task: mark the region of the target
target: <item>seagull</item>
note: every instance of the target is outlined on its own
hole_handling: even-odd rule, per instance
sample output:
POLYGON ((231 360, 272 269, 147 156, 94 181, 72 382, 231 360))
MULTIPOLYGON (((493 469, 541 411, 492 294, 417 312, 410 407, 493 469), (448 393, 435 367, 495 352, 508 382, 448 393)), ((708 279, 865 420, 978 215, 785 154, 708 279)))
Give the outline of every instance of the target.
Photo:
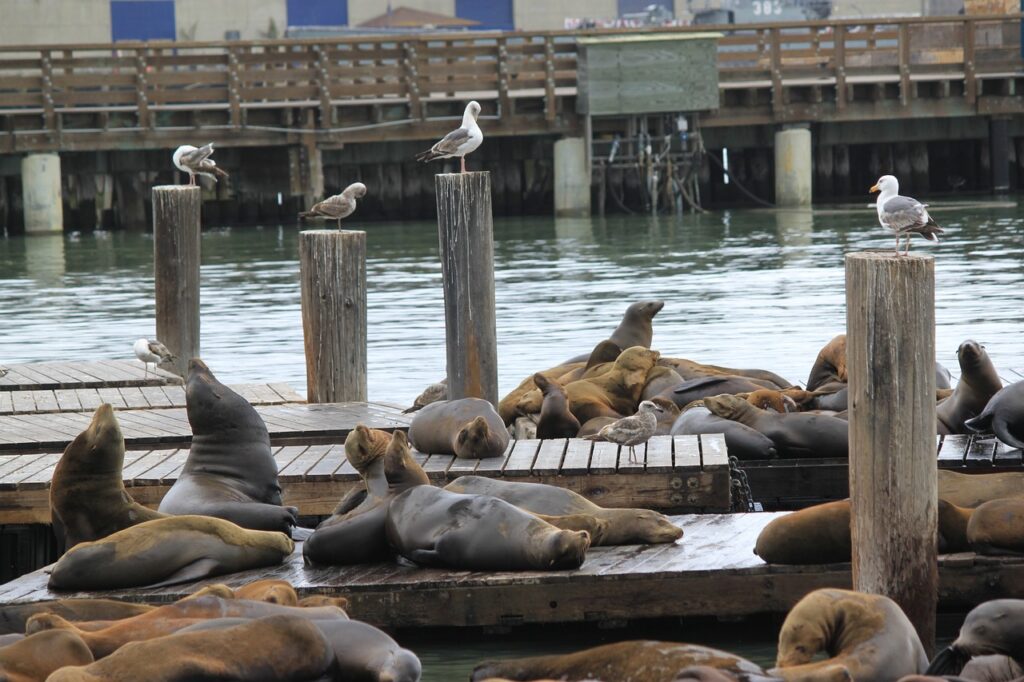
POLYGON ((481 110, 480 105, 475 101, 469 101, 464 113, 461 127, 449 133, 429 150, 416 155, 416 160, 425 162, 437 159, 459 157, 461 164, 461 173, 466 173, 465 156, 478 148, 483 140, 482 132, 477 123, 477 118, 481 110))
POLYGON ((931 241, 938 242, 938 235, 945 231, 933 221, 926 208, 928 204, 922 204, 913 198, 898 195, 899 187, 897 178, 891 175, 884 175, 870 188, 870 192, 879 192, 876 204, 879 221, 881 225, 894 231, 896 235, 896 254, 899 255, 899 244, 901 236, 906 235, 905 255, 909 254, 911 234, 916 232, 931 241))
POLYGON ((346 187, 340 194, 329 197, 313 205, 309 211, 299 212, 299 218, 320 218, 337 220, 339 231, 341 228, 341 220, 352 214, 355 210, 357 205, 356 198, 361 198, 366 194, 367 188, 363 183, 355 182, 346 187))
POLYGON ((445 378, 439 382, 429 385, 420 395, 415 398, 413 406, 402 411, 402 413, 406 414, 414 412, 434 402, 448 399, 448 392, 447 379, 445 378))
POLYGON ((190 185, 195 185, 195 175, 204 175, 211 178, 216 182, 218 177, 229 178, 228 173, 217 166, 214 160, 210 158, 214 150, 214 146, 212 142, 199 148, 189 145, 181 145, 175 151, 172 158, 175 166, 182 171, 189 174, 190 185))
POLYGON ((151 361, 156 366, 163 361, 174 361, 176 358, 163 343, 157 340, 152 340, 144 338, 140 338, 134 344, 133 349, 137 358, 145 363, 146 371, 146 376, 148 379, 148 365, 151 361))
POLYGON ((605 440, 629 447, 630 453, 629 462, 638 463, 633 446, 645 443, 657 432, 657 413, 662 413, 663 409, 651 401, 647 400, 641 402, 635 415, 629 417, 625 417, 603 427, 597 434, 584 437, 590 440, 605 440))

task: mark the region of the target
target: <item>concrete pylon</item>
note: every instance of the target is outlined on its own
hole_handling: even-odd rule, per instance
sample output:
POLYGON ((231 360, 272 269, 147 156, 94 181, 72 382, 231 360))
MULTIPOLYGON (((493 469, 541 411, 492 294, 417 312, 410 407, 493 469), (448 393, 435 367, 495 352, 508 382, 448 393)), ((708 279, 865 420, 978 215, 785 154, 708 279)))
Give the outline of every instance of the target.
POLYGON ((63 228, 63 218, 60 158, 56 153, 30 154, 21 161, 25 230, 29 234, 61 232, 63 228))
POLYGON ((586 140, 582 138, 564 138, 554 143, 554 193, 555 215, 561 217, 585 217, 590 215, 591 207, 590 172, 587 162, 586 140))
POLYGON ((811 133, 808 126, 786 128, 776 132, 774 141, 775 159, 775 202, 778 207, 811 206, 812 194, 812 158, 811 133))

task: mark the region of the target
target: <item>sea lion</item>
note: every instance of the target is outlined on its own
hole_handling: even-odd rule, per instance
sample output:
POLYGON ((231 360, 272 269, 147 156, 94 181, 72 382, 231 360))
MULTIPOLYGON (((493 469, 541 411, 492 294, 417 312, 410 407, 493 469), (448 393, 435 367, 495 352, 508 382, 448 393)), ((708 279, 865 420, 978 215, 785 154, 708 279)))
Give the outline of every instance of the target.
POLYGON ((973 657, 965 664, 960 676, 973 682, 1009 682, 1024 679, 1024 668, 1011 657, 1004 655, 987 655, 973 657))
POLYGON ((609 371, 599 376, 569 383, 565 386, 570 410, 582 424, 595 417, 606 416, 619 418, 635 413, 648 374, 654 366, 660 353, 637 346, 625 349, 616 360, 609 371))
POLYGON ((825 682, 829 680, 850 680, 854 682, 875 682, 923 672, 928 668, 928 659, 913 625, 897 604, 887 597, 839 589, 818 589, 806 595, 788 613, 779 634, 777 666, 767 672, 791 682, 825 682), (819 652, 824 652, 830 657, 825 660, 812 661, 819 652))
POLYGON ((952 387, 951 379, 952 379, 950 371, 936 360, 936 390, 947 389, 951 389, 952 387))
POLYGON ((990 655, 1001 655, 1011 657, 1017 665, 1024 665, 1024 599, 998 599, 985 602, 970 611, 967 615, 956 639, 944 650, 936 655, 927 671, 929 675, 959 674, 967 661, 974 657, 990 655))
POLYGON ((65 666, 84 666, 93 662, 94 658, 85 643, 72 632, 62 631, 37 633, 0 648, 0 678, 5 682, 39 682, 49 679, 52 673, 65 666))
POLYGON ((273 579, 264 579, 251 582, 234 589, 234 598, 242 600, 259 601, 286 606, 298 606, 298 597, 293 586, 285 580, 273 579))
POLYGON ((0 634, 9 633, 24 633, 26 621, 35 613, 54 613, 70 621, 90 621, 99 620, 108 621, 135 616, 153 610, 154 606, 106 599, 63 599, 33 602, 0 604, 0 634))
POLYGON ((736 673, 707 666, 690 666, 678 672, 672 682, 696 681, 701 682, 784 682, 781 678, 759 674, 745 673, 736 673))
POLYGON ((774 411, 778 413, 797 412, 797 404, 795 400, 781 391, 769 389, 757 389, 742 397, 750 404, 758 409, 774 411))
POLYGON ((792 388, 792 384, 782 377, 771 371, 760 369, 733 368, 702 363, 683 358, 663 357, 658 360, 658 365, 672 368, 686 381, 711 376, 734 376, 743 377, 760 383, 762 387, 782 390, 792 388))
MULTIPOLYGON (((517 409, 518 404, 523 395, 537 389, 532 374, 522 380, 518 386, 503 397, 498 403, 498 412, 506 426, 512 424, 516 417, 521 416, 517 409)), ((585 358, 579 361, 561 364, 541 372, 546 378, 554 380, 574 370, 583 368, 587 362, 585 358)))
POLYGON ((534 375, 534 383, 540 388, 544 397, 537 426, 536 437, 542 439, 565 438, 574 438, 579 431, 581 422, 568 410, 568 401, 565 389, 561 386, 538 373, 534 375))
POLYGON ((1024 554, 1024 497, 991 500, 982 504, 974 510, 966 529, 967 539, 974 551, 987 555, 1013 555, 1018 556, 1024 554))
POLYGON ((53 473, 49 495, 53 530, 62 552, 80 543, 99 539, 124 528, 166 515, 136 503, 124 487, 122 473, 125 449, 123 436, 111 404, 104 403, 96 410, 88 427, 67 446, 53 473))
POLYGON ((673 388, 684 382, 682 378, 673 368, 656 365, 648 373, 646 381, 641 394, 641 400, 649 400, 655 397, 660 397, 665 391, 673 388))
POLYGON ((743 377, 724 375, 715 375, 686 380, 680 384, 663 391, 659 396, 672 400, 680 407, 684 407, 695 401, 720 394, 747 394, 765 388, 761 382, 743 377))
MULTIPOLYGON (((347 457, 350 448, 365 448, 369 450, 378 448, 382 435, 386 437, 384 453, 384 471, 388 486, 393 491, 399 492, 414 485, 429 484, 429 479, 418 463, 413 459, 405 432, 394 431, 396 435, 380 430, 370 429, 358 423, 356 427, 347 437, 345 444, 347 457), (364 441, 360 445, 356 441, 364 441)), ((332 517, 339 517, 360 505, 366 498, 366 489, 365 484, 350 489, 341 499, 332 512, 332 517)), ((366 469, 356 468, 361 473, 366 469)))
POLYGON ((777 414, 756 408, 737 396, 721 395, 704 399, 704 405, 712 414, 741 423, 758 431, 773 441, 780 458, 814 457, 819 458, 846 458, 848 454, 848 423, 840 418, 817 414, 797 413, 777 414))
POLYGON ((652 319, 664 308, 664 301, 658 300, 636 302, 628 306, 618 326, 607 340, 624 350, 636 346, 650 349, 653 338, 652 319))
POLYGON ((266 426, 256 410, 242 397, 218 381, 203 361, 195 357, 190 361, 186 392, 187 415, 193 435, 188 458, 177 479, 160 503, 159 511, 170 514, 198 514, 225 519, 245 528, 289 533, 297 523, 297 508, 281 506, 281 492, 266 426))
POLYGON ((584 438, 595 435, 601 431, 604 427, 617 421, 619 417, 602 416, 593 418, 582 424, 580 429, 575 436, 578 438, 584 438))
POLYGON ((428 486, 416 486, 394 498, 388 508, 386 528, 388 539, 397 552, 409 560, 422 565, 471 570, 555 570, 577 568, 583 563, 590 540, 589 533, 582 531, 562 530, 498 498, 480 495, 463 495, 428 486))
POLYGON ((968 339, 960 345, 957 352, 961 371, 961 375, 951 396, 937 405, 938 434, 964 434, 969 432, 965 422, 981 414, 989 402, 1002 388, 1002 383, 983 345, 968 339))
POLYGON ((846 342, 846 334, 842 333, 835 336, 820 350, 814 362, 806 383, 806 390, 814 391, 830 383, 839 383, 844 384, 848 382, 846 342))
POLYGON ((540 656, 484 662, 475 667, 471 675, 471 682, 480 682, 488 678, 495 677, 518 681, 532 681, 541 678, 550 678, 558 680, 596 680, 646 682, 672 682, 679 670, 692 666, 703 665, 730 672, 763 675, 763 669, 750 661, 723 651, 699 645, 649 640, 632 640, 603 645, 568 654, 540 656))
POLYGON ((938 475, 938 491, 940 497, 962 507, 976 507, 985 502, 996 499, 1015 497, 1024 497, 1024 472, 1004 472, 989 474, 967 474, 939 468, 938 475))
MULTIPOLYGON (((614 362, 624 349, 614 342, 610 340, 604 340, 599 343, 591 352, 587 358, 586 363, 580 372, 581 375, 587 372, 598 365, 614 362)), ((566 378, 569 374, 561 376, 560 379, 566 378)))
POLYGON ((982 412, 977 416, 965 421, 965 425, 971 432, 993 432, 1000 441, 1011 448, 1024 449, 1024 381, 1020 381, 1000 389, 987 403, 982 412))
POLYGON ((298 616, 278 615, 242 623, 226 629, 184 633, 133 643, 92 664, 82 667, 64 667, 49 677, 50 682, 119 682, 123 680, 146 680, 150 682, 199 682, 230 679, 239 682, 255 682, 266 680, 300 682, 330 679, 335 662, 334 651, 321 631, 314 622, 298 616))
POLYGON ((728 453, 742 460, 759 460, 776 458, 778 454, 774 442, 762 433, 746 425, 714 415, 704 406, 702 401, 698 401, 682 411, 673 424, 669 434, 676 435, 724 434, 728 453))
POLYGON ((237 571, 279 564, 294 548, 291 539, 282 533, 244 529, 230 522, 214 517, 185 515, 157 519, 132 526, 99 540, 80 544, 71 549, 54 564, 48 583, 49 588, 55 590, 98 590, 169 585, 237 571))
POLYGON ((463 398, 458 400, 439 401, 426 406, 415 415, 409 428, 408 439, 418 451, 430 454, 450 454, 462 458, 481 458, 501 456, 511 439, 502 419, 489 402, 476 398, 463 398))
POLYGON ((649 400, 661 410, 657 415, 657 427, 655 435, 670 435, 672 427, 682 411, 673 401, 656 396, 649 400))
POLYGON ((683 536, 683 531, 662 514, 647 509, 609 508, 600 507, 581 495, 561 487, 543 484, 511 481, 470 475, 461 476, 445 486, 445 490, 456 493, 494 496, 531 513, 554 516, 580 514, 590 515, 609 521, 609 526, 600 541, 594 540, 591 545, 655 544, 673 542, 683 536))

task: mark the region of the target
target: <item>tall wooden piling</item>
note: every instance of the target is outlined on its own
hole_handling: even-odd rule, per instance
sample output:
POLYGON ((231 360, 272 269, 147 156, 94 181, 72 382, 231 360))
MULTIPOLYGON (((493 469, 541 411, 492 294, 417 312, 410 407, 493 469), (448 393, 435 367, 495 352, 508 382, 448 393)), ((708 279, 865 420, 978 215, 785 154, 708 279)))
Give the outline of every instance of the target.
POLYGON ((165 185, 152 188, 153 216, 156 336, 177 358, 173 367, 179 375, 186 377, 189 359, 200 356, 200 240, 201 188, 197 185, 165 185))
POLYGON ((936 453, 934 259, 926 255, 895 256, 892 251, 872 251, 846 255, 847 327, 847 358, 850 396, 849 445, 853 585, 856 590, 887 595, 901 606, 916 628, 927 651, 933 651, 938 578, 936 550, 937 516, 937 460, 936 453))
POLYGON ((366 232, 358 231, 324 230, 300 231, 299 242, 302 320, 303 325, 307 381, 307 399, 309 403, 367 401, 366 232))
POLYGON ((493 239, 490 179, 488 172, 435 175, 440 256, 442 264, 446 327, 447 367, 449 395, 452 399, 466 397, 483 398, 497 405, 498 396, 496 330, 493 261, 493 239))

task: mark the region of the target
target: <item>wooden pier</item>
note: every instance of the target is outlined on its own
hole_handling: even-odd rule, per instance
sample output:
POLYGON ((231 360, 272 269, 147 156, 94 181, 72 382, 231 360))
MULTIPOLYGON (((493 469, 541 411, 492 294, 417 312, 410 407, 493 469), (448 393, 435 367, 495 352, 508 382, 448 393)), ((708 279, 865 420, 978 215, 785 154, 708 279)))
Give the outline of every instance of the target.
MULTIPOLYGON (((761 528, 782 513, 686 515, 671 517, 686 535, 674 544, 591 548, 581 569, 569 571, 531 572, 476 572, 429 569, 391 563, 316 568, 303 566, 300 547, 280 567, 237 573, 202 582, 165 588, 86 593, 53 593, 46 589, 47 574, 42 569, 0 586, 0 603, 26 602, 69 597, 104 597, 156 603, 174 601, 206 584, 219 582, 237 586, 261 578, 280 578, 292 583, 300 594, 327 593, 348 597, 351 616, 383 627, 400 628, 443 626, 509 626, 534 623, 587 622, 624 625, 629 619, 706 616, 733 617, 762 613, 784 613, 808 592, 821 587, 851 587, 850 563, 796 566, 767 565, 751 552, 761 528)), ((1024 558, 989 557, 965 553, 939 556, 940 605, 962 609, 992 598, 1024 598, 1024 558)))
POLYGON ((37 390, 89 389, 107 388, 180 385, 184 383, 181 377, 168 371, 157 368, 146 371, 142 362, 135 360, 99 360, 95 361, 41 362, 4 365, 8 372, 0 377, 0 400, 3 392, 37 390))

